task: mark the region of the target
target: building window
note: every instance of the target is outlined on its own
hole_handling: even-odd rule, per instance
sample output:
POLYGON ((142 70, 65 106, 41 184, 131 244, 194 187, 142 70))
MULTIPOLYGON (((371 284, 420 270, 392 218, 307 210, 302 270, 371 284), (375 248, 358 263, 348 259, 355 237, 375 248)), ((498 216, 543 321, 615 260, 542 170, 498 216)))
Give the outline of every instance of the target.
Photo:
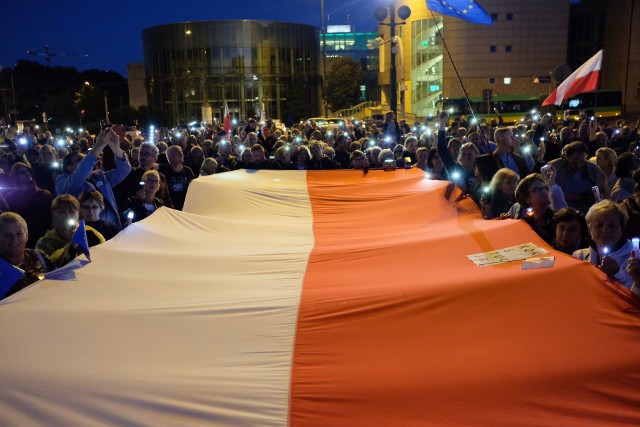
POLYGON ((504 77, 503 82, 506 86, 507 85, 511 84, 511 77, 504 77))
POLYGON ((506 46, 505 47, 505 52, 509 53, 512 52, 512 46, 508 45, 506 46))
POLYGON ((496 79, 494 78, 489 78, 489 84, 495 84, 496 79))
POLYGON ((490 46, 490 53, 495 53, 497 49, 495 45, 491 45, 493 46, 490 46))
POLYGON ((497 21, 498 19, 498 14, 491 14, 491 17, 492 21, 497 21))
POLYGON ((507 13, 506 16, 506 20, 509 21, 513 20, 513 14, 511 13, 507 13))

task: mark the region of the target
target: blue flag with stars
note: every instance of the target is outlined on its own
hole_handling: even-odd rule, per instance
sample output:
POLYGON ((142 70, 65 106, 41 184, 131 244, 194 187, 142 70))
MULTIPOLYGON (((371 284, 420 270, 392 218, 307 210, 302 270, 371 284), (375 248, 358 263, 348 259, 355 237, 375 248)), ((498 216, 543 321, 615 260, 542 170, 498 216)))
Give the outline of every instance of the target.
POLYGON ((72 243, 77 244, 79 250, 81 250, 90 261, 90 254, 88 241, 86 233, 85 223, 83 219, 81 219, 72 239, 72 243))
POLYGON ((490 15, 474 0, 427 0, 427 6, 431 11, 463 19, 473 23, 492 25, 493 23, 490 15))
POLYGON ((2 258, 0 258, 0 299, 4 298, 4 297, 11 289, 16 282, 24 276, 24 271, 16 267, 2 258))

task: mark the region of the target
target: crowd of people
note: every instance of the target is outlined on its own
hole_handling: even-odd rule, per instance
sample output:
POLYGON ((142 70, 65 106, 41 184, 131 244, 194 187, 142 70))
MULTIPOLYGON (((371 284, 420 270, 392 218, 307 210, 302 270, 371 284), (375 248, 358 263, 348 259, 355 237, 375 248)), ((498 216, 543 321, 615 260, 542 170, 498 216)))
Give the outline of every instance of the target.
POLYGON ((72 239, 81 218, 84 222, 90 246, 111 239, 125 227, 152 214, 162 206, 182 210, 189 185, 197 177, 244 169, 309 170, 396 168, 419 168, 431 179, 451 181, 478 204, 487 220, 514 219, 525 221, 540 237, 558 250, 590 262, 632 290, 640 293, 640 254, 634 252, 630 238, 640 237, 640 121, 633 126, 621 121, 600 122, 595 118, 529 114, 513 126, 505 126, 501 118, 488 122, 456 116, 452 121, 444 110, 435 117, 411 126, 388 111, 381 126, 345 119, 339 128, 326 127, 322 122, 302 121, 289 128, 277 127, 272 122, 260 123, 252 117, 229 133, 212 124, 203 129, 150 130, 149 134, 126 135, 122 126, 106 126, 95 136, 86 131, 56 136, 33 128, 18 132, 11 127, 1 128, 0 189, 0 257, 27 272, 6 295, 18 292, 46 272, 73 260, 80 251, 72 239))

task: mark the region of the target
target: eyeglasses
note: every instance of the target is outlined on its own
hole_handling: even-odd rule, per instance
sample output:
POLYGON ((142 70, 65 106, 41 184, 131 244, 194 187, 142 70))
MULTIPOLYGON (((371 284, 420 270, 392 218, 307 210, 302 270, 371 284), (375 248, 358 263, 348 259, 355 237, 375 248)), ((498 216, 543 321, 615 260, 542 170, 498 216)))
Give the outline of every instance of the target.
POLYGON ((527 193, 527 194, 531 194, 540 192, 545 191, 549 192, 549 187, 547 186, 534 186, 536 187, 532 187, 527 193))
POLYGON ((159 180, 155 179, 148 179, 144 181, 145 183, 150 184, 155 184, 159 183, 159 180))
POLYGON ((99 210, 100 208, 100 206, 98 205, 81 205, 80 207, 84 210, 99 210))
POLYGON ((139 157, 143 157, 145 158, 150 157, 154 157, 155 155, 155 153, 145 152, 139 152, 139 157))

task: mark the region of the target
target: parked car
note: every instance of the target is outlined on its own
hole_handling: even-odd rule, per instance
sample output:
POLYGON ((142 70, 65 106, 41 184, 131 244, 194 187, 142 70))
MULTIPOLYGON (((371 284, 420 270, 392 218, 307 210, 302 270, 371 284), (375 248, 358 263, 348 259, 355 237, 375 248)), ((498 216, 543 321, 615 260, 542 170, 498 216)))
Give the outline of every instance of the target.
POLYGON ((372 114, 374 115, 365 118, 364 120, 365 126, 369 126, 372 124, 376 124, 376 126, 380 127, 384 122, 384 114, 372 114))
POLYGON ((310 118, 309 120, 315 123, 322 132, 335 132, 346 129, 346 123, 345 119, 341 118, 319 117, 315 118, 310 118))

